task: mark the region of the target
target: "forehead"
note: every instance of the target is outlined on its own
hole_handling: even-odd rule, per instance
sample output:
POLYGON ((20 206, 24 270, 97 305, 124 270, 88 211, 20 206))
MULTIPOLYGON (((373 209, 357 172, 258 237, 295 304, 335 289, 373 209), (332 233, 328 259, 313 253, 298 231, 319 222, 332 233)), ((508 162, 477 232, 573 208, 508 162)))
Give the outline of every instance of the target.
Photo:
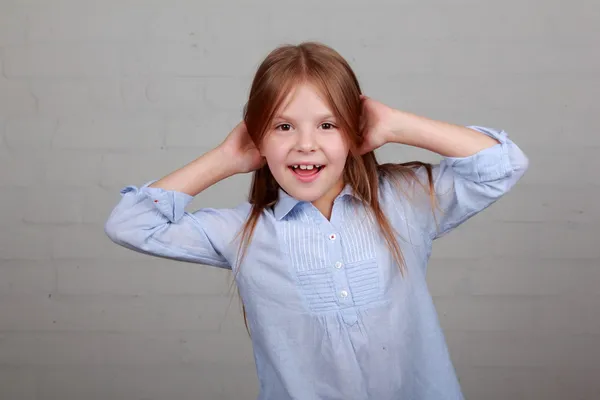
POLYGON ((334 114, 322 93, 314 86, 306 83, 296 85, 285 98, 281 105, 275 114, 275 118, 291 118, 295 117, 318 116, 322 117, 333 116, 334 114))

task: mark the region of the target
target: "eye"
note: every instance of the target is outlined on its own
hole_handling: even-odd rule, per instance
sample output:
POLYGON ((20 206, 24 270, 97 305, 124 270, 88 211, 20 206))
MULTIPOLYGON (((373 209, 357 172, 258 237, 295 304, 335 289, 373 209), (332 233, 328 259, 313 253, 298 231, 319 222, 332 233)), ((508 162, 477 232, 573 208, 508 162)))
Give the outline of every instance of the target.
POLYGON ((323 123, 322 125, 323 127, 327 126, 330 128, 325 128, 325 130, 330 130, 335 128, 335 126, 333 124, 329 123, 323 123))
POLYGON ((281 124, 276 127, 276 129, 282 128, 282 129, 280 130, 287 131, 292 128, 291 127, 290 124, 284 123, 285 124, 281 124), (284 129, 283 128, 282 127, 288 127, 284 129))

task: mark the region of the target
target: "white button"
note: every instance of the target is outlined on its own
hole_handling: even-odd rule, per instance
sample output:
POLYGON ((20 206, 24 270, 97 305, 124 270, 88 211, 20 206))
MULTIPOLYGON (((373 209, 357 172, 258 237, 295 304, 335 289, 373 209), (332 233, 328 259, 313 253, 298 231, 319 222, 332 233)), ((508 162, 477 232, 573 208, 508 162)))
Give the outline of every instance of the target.
POLYGON ((342 290, 341 292, 340 290, 340 297, 344 298, 348 296, 348 292, 346 290, 342 290))
POLYGON ((333 233, 329 235, 329 239, 331 240, 335 240, 336 239, 336 235, 337 234, 333 233))
POLYGON ((342 263, 339 261, 335 263, 335 268, 340 269, 342 267, 342 263))

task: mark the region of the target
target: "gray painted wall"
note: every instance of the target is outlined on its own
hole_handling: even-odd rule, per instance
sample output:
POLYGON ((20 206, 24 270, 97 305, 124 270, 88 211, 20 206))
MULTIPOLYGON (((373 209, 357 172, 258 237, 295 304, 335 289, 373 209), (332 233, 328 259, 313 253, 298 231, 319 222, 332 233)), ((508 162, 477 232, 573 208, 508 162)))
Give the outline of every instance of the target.
MULTIPOLYGON (((101 229, 123 186, 159 178, 218 144, 238 121, 256 64, 277 44, 315 39, 333 46, 352 63, 367 94, 394 107, 454 123, 483 125, 505 129, 530 157, 530 170, 518 186, 498 203, 435 244, 428 279, 466 396, 470 399, 600 399, 600 243, 596 236, 600 213, 598 107, 600 92, 600 3, 593 1, 534 1, 416 0, 361 2, 356 1, 246 2, 129 0, 81 1, 51 0, 0 0, 0 300, 0 398, 8 400, 85 399, 253 399, 257 390, 252 354, 229 273, 218 269, 151 258, 113 245, 101 229)), ((193 206, 234 206, 245 198, 250 176, 239 176, 218 184, 195 198, 193 206)), ((436 160, 438 156, 390 144, 379 151, 381 161, 436 160)))

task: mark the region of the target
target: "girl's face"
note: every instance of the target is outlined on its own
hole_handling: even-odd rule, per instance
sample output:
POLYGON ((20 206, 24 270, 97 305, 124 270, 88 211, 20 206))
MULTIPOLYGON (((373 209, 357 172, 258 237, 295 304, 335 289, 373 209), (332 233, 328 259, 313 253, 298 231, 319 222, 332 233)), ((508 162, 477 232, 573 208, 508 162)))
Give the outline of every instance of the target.
POLYGON ((302 84, 286 98, 281 108, 276 115, 261 145, 261 151, 274 177, 281 187, 291 196, 299 200, 311 202, 327 215, 333 201, 343 188, 343 171, 349 152, 349 146, 343 133, 339 128, 331 110, 312 85, 302 84))

